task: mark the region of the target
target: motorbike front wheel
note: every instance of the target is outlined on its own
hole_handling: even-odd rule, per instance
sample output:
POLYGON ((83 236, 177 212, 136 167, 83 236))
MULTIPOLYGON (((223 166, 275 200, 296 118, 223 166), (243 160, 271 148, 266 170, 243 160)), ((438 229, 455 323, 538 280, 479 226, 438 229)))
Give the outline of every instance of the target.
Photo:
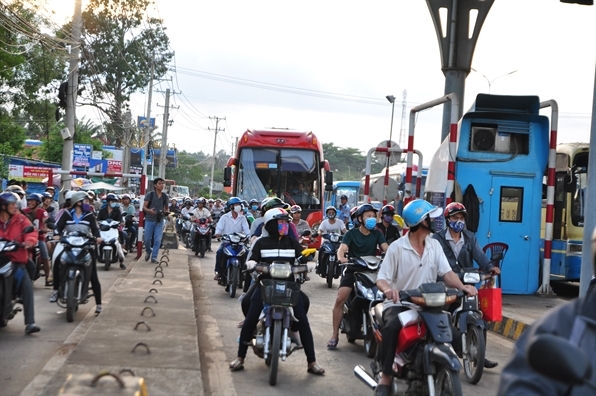
POLYGON ((327 268, 326 281, 328 288, 332 288, 333 281, 334 277, 335 267, 335 262, 330 260, 329 260, 327 264, 327 268))
POLYGON ((269 380, 270 385, 272 386, 276 385, 277 378, 277 374, 279 362, 279 356, 281 348, 281 336, 282 324, 281 320, 275 320, 273 324, 273 336, 270 350, 271 356, 270 364, 269 369, 270 369, 269 380))
POLYGON ((206 250, 206 240, 202 238, 200 241, 199 245, 200 253, 200 258, 204 258, 206 250))
POLYGON ((186 248, 191 248, 190 239, 190 237, 188 233, 184 233, 183 235, 184 241, 186 248))
POLYGON ((229 294, 230 298, 234 298, 236 293, 237 286, 239 281, 239 271, 238 267, 232 267, 229 272, 228 282, 229 288, 229 294))
POLYGON ((112 255, 110 251, 110 254, 106 254, 105 249, 102 253, 104 257, 104 269, 105 271, 109 271, 111 265, 111 261, 112 255))
POLYGON ((458 396, 462 395, 462 389, 460 380, 457 371, 452 371, 445 367, 441 366, 437 368, 437 373, 435 377, 435 395, 448 396, 458 396))
POLYGON ((76 294, 78 290, 79 280, 78 276, 73 279, 69 279, 67 283, 66 300, 67 305, 66 314, 67 322, 74 322, 74 315, 78 308, 78 302, 76 294))
POLYGON ((477 384, 479 381, 483 373, 485 358, 486 344, 483 331, 475 325, 468 325, 466 339, 467 354, 463 354, 463 363, 464 371, 467 381, 472 384, 477 384))

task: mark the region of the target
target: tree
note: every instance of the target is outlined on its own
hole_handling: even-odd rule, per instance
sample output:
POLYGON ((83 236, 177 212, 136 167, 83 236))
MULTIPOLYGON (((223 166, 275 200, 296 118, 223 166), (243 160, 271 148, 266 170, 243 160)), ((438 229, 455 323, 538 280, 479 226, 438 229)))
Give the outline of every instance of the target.
MULTIPOLYGON (((363 171, 366 166, 366 158, 357 148, 341 148, 336 146, 332 143, 323 143, 323 147, 325 159, 329 162, 331 168, 334 172, 334 180, 360 180, 363 175, 363 171)), ((373 156, 371 164, 371 172, 372 174, 380 172, 385 165, 379 163, 375 157, 373 156)))
POLYGON ((105 124, 105 141, 120 147, 124 136, 123 112, 127 109, 131 94, 145 88, 151 79, 152 63, 154 71, 154 79, 160 79, 168 70, 168 64, 174 54, 169 49, 169 41, 161 19, 146 17, 146 12, 151 0, 90 0, 86 9, 83 13, 83 21, 81 63, 79 71, 80 82, 85 88, 80 97, 82 104, 95 107, 105 114, 108 120, 105 124))

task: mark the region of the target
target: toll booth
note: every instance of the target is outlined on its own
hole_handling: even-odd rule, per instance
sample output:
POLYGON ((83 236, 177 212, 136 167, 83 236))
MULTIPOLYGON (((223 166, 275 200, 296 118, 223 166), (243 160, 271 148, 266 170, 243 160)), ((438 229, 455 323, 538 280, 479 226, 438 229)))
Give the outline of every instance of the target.
MULTIPOLYGON (((445 199, 447 163, 455 154, 455 180, 464 194, 469 185, 473 186, 479 201, 478 208, 467 208, 472 215, 477 214, 478 222, 476 234, 481 247, 492 242, 503 242, 510 246, 502 266, 502 293, 513 294, 532 294, 538 290, 540 278, 540 233, 543 177, 547 167, 549 148, 549 118, 539 115, 540 101, 537 96, 507 96, 478 94, 474 106, 461 118, 456 153, 449 153, 448 137, 432 160, 426 187, 427 199, 436 204, 445 199)), ((474 220, 469 218, 468 223, 474 220)))

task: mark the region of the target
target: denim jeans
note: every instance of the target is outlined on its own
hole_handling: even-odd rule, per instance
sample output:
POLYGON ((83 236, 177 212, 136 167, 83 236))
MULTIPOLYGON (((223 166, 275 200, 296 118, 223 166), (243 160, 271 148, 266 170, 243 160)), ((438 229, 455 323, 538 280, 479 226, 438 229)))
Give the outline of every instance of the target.
POLYGON ((151 258, 157 260, 158 251, 161 245, 162 236, 164 225, 163 221, 158 222, 147 220, 145 223, 145 232, 144 236, 145 250, 147 253, 151 253, 151 258), (150 245, 153 238, 153 246, 150 245))

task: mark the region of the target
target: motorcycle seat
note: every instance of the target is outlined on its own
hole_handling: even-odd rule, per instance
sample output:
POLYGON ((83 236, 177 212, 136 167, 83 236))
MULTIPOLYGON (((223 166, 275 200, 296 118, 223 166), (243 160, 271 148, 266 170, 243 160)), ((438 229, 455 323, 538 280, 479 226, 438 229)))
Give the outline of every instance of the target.
POLYGON ((381 302, 380 304, 376 304, 374 307, 374 312, 375 318, 380 327, 382 328, 385 326, 385 322, 383 320, 383 305, 381 302))

